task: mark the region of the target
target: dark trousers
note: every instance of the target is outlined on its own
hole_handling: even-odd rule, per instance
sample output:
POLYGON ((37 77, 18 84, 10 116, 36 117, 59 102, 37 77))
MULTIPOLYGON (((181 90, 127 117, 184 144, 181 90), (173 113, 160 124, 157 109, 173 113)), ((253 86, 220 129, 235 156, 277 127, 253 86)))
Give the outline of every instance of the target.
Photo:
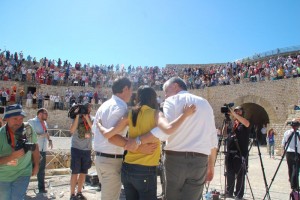
POLYGON ((228 195, 232 195, 235 194, 236 197, 242 198, 244 194, 245 181, 245 177, 247 168, 247 163, 246 159, 243 165, 241 157, 235 154, 231 154, 227 156, 226 157, 226 166, 227 174, 226 172, 227 178, 227 185, 226 192, 228 195), (234 185, 236 189, 235 192, 234 194, 234 185), (236 185, 235 185, 235 181, 236 181, 236 185))
POLYGON ((157 181, 156 166, 144 166, 140 165, 123 163, 122 165, 121 176, 122 183, 123 183, 126 196, 126 200, 157 200, 157 181))
POLYGON ((59 109, 59 102, 55 102, 54 105, 54 109, 59 109))
POLYGON ((298 188, 297 185, 298 176, 300 165, 300 154, 297 154, 297 155, 293 152, 286 152, 286 158, 288 166, 289 182, 290 180, 291 187, 292 189, 296 189, 298 188), (298 159, 298 163, 296 162, 297 158, 298 159), (298 170, 297 167, 297 163, 298 164, 298 170))
POLYGON ((2 106, 6 106, 7 104, 7 102, 6 97, 1 97, 2 105, 2 106))
POLYGON ((23 97, 21 95, 18 100, 18 102, 20 105, 24 105, 22 104, 23 100, 23 97))
POLYGON ((46 158, 46 152, 40 152, 40 163, 39 170, 37 175, 38 183, 38 189, 40 190, 44 190, 45 188, 45 174, 46 158))

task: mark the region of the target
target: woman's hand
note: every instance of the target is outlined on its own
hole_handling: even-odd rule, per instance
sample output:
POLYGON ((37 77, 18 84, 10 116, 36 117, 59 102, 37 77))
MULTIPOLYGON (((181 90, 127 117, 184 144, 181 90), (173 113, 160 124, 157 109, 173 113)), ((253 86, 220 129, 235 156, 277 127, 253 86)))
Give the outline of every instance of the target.
POLYGON ((189 116, 193 114, 193 112, 194 114, 196 110, 196 106, 193 104, 189 105, 185 105, 183 109, 183 113, 185 116, 189 116))

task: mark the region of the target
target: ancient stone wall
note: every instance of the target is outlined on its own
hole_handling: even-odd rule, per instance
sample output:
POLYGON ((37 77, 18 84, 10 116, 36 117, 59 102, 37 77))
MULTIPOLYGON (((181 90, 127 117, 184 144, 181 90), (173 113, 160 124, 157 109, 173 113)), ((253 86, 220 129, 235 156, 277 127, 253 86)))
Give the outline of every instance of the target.
MULTIPOLYGON (((300 117, 300 113, 293 113, 293 105, 297 105, 300 98, 300 78, 295 78, 293 79, 285 79, 273 81, 257 82, 247 82, 242 84, 222 86, 213 87, 209 87, 199 90, 192 90, 191 92, 204 98, 209 101, 214 111, 216 122, 216 127, 221 127, 224 117, 224 116, 220 111, 220 107, 225 103, 233 102, 237 105, 241 105, 249 103, 252 103, 262 107, 266 112, 269 118, 269 123, 268 128, 273 127, 278 134, 276 138, 276 146, 279 146, 284 130, 289 129, 283 124, 296 116, 300 117)), ((49 109, 49 118, 48 122, 50 127, 56 126, 62 129, 69 129, 71 120, 67 118, 67 111, 57 110, 53 110, 49 109)), ((23 87, 26 92, 28 87, 35 87, 39 90, 42 90, 44 94, 46 93, 63 95, 67 87, 63 86, 33 85, 25 85, 19 82, 16 82, 18 89, 23 87)), ((87 88, 75 86, 68 87, 76 92, 95 89, 88 87, 87 88)), ((26 119, 30 119, 36 115, 36 109, 25 109, 28 115, 26 119)), ((0 82, 0 87, 10 88, 15 82, 4 82, 0 82)), ((92 114, 94 114, 99 106, 100 105, 95 105, 92 114)), ((158 95, 164 97, 163 91, 158 91, 158 95)), ((106 89, 110 93, 110 89, 106 88, 106 89)))

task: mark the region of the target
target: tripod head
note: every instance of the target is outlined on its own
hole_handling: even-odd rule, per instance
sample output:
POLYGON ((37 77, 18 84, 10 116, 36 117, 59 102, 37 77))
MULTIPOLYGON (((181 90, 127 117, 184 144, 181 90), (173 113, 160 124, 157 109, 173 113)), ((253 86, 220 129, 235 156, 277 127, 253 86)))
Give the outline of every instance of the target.
POLYGON ((294 119, 291 121, 286 123, 286 125, 290 125, 293 129, 295 132, 299 129, 300 125, 300 122, 298 120, 294 119))
POLYGON ((225 118, 224 120, 227 122, 231 122, 231 119, 229 114, 227 113, 224 114, 225 118))

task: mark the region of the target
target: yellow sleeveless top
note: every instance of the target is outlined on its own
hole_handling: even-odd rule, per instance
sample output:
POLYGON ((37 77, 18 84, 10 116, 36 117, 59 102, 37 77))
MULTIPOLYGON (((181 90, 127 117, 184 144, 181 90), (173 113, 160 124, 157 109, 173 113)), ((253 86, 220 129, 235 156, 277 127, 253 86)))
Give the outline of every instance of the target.
MULTIPOLYGON (((143 105, 145 106, 142 106, 138 114, 137 121, 136 120, 136 125, 134 128, 132 121, 132 112, 129 113, 129 138, 134 138, 140 135, 146 134, 150 131, 155 127, 156 127, 155 118, 156 110, 149 107, 150 106, 143 105)), ((147 166, 157 166, 159 163, 161 148, 160 141, 157 141, 158 145, 157 149, 155 150, 153 154, 149 155, 139 153, 135 153, 130 151, 127 152, 124 162, 130 164, 135 164, 147 166)))

